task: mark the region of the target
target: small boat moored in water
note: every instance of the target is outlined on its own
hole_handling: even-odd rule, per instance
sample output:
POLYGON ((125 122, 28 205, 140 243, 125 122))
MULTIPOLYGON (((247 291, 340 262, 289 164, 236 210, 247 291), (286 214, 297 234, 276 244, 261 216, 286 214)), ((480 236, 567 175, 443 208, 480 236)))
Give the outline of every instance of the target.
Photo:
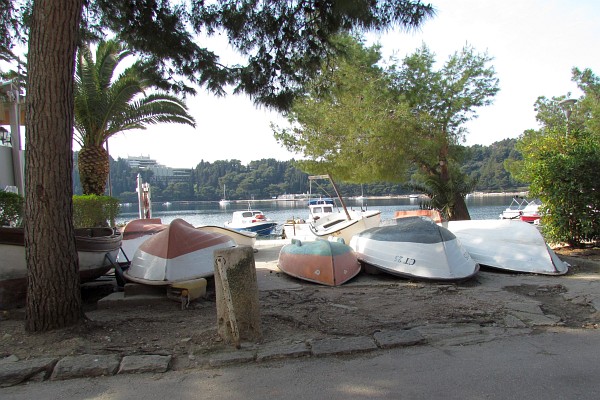
POLYGON ((235 242, 228 236, 217 233, 209 232, 197 229, 190 224, 181 219, 175 219, 169 224, 168 228, 151 237, 139 246, 134 255, 129 268, 123 272, 125 279, 135 282, 151 285, 169 285, 176 282, 208 277, 214 275, 214 265, 213 252, 217 249, 237 246, 235 242))
POLYGON ((350 243, 360 261, 388 273, 404 277, 419 279, 448 281, 455 280, 463 280, 473 276, 479 271, 479 266, 464 248, 454 234, 445 228, 436 224, 430 218, 416 217, 407 217, 391 220, 389 224, 366 230, 353 237, 350 243))
POLYGON ((238 231, 245 231, 254 232, 260 236, 266 236, 271 235, 277 226, 277 222, 270 219, 260 210, 255 210, 250 209, 243 211, 235 211, 233 212, 231 221, 225 222, 224 227, 238 231))
POLYGON ((320 239, 326 239, 330 236, 342 238, 347 245, 354 235, 367 229, 379 226, 381 219, 381 211, 377 210, 367 210, 362 208, 358 211, 352 210, 348 210, 333 181, 329 175, 322 175, 318 176, 309 176, 309 180, 326 179, 331 182, 338 195, 339 202, 342 204, 343 211, 334 210, 335 205, 333 199, 329 198, 321 198, 308 200, 309 214, 307 219, 293 219, 289 220, 284 224, 283 231, 284 237, 294 239, 305 241, 320 239))
POLYGON ((452 221, 448 222, 448 229, 458 237, 463 245, 471 255, 475 261, 482 265, 509 271, 553 275, 561 275, 568 272, 568 265, 559 259, 553 251, 547 245, 537 227, 519 220, 497 219, 499 220, 482 220, 452 221))
POLYGON ((219 205, 223 207, 227 206, 231 204, 231 202, 226 196, 226 187, 227 186, 223 185, 223 198, 219 201, 219 205))
POLYGON ((279 254, 278 263, 279 269, 291 276, 308 281, 331 286, 341 285, 354 277, 360 272, 361 268, 356 256, 350 247, 341 241, 335 240, 319 240, 304 242, 293 238, 291 243, 282 247, 279 254))
POLYGON ((521 220, 525 222, 536 224, 539 223, 540 218, 539 209, 541 203, 539 199, 534 199, 530 201, 522 197, 514 196, 511 203, 500 215, 500 219, 521 220))

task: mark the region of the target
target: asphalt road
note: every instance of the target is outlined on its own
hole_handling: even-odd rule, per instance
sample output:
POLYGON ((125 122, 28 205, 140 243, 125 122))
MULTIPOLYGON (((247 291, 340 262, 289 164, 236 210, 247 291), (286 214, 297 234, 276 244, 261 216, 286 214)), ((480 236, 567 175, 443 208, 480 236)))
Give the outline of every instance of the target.
POLYGON ((92 399, 96 400, 161 399, 292 399, 296 400, 319 399, 503 399, 600 399, 600 329, 582 329, 511 337, 475 345, 434 347, 430 346, 418 346, 345 357, 311 358, 264 363, 256 363, 220 369, 179 371, 162 374, 126 375, 55 382, 41 382, 0 389, 0 399, 92 399))

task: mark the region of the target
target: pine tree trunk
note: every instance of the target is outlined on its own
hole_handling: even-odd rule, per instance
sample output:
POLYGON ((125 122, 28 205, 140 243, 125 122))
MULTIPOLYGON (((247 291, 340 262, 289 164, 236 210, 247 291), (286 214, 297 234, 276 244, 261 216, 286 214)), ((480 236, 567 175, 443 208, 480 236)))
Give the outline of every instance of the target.
POLYGON ((461 194, 455 194, 452 216, 451 220, 455 221, 464 220, 470 220, 470 214, 468 210, 464 196, 461 194))
POLYGON ((46 331, 72 325, 83 317, 81 297, 79 286, 78 261, 73 228, 72 182, 73 93, 75 53, 82 6, 82 0, 35 0, 29 39, 28 61, 27 114, 25 237, 26 260, 28 271, 28 288, 26 312, 26 330, 31 331, 46 331))
POLYGON ((109 173, 109 156, 107 151, 101 146, 85 146, 79 151, 78 164, 83 194, 94 194, 100 196, 104 195, 106 187, 107 178, 109 173))

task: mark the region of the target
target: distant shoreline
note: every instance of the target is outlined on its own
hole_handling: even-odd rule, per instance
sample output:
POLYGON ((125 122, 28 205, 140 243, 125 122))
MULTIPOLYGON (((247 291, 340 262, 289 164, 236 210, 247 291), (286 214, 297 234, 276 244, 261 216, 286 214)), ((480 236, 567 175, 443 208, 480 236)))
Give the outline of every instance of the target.
MULTIPOLYGON (((528 193, 526 190, 521 192, 493 192, 489 193, 483 192, 476 192, 470 193, 467 197, 510 197, 518 196, 527 197, 528 193)), ((363 196, 362 200, 375 200, 398 199, 413 199, 418 200, 423 199, 427 199, 428 195, 421 194, 416 197, 413 193, 412 195, 399 195, 377 196, 363 196)), ((273 202, 295 202, 307 201, 309 197, 299 197, 297 198, 270 199, 248 200, 231 200, 232 203, 273 202)), ((361 200, 356 196, 343 196, 343 199, 356 200, 361 200)))
MULTIPOLYGON (((257 199, 235 200, 230 200, 231 204, 240 204, 274 202, 304 202, 308 200, 308 197, 296 197, 298 198, 257 199)), ((466 197, 513 197, 517 196, 524 197, 528 197, 528 191, 522 191, 520 192, 475 192, 471 193, 466 197)), ((399 195, 377 196, 363 196, 362 200, 377 200, 396 199, 423 200, 428 198, 428 195, 421 194, 414 198, 415 194, 410 195, 399 195)), ((173 204, 208 203, 218 203, 218 200, 192 200, 190 201, 176 201, 168 202, 173 204)), ((353 200, 361 200, 356 196, 345 196, 344 199, 353 200)), ((131 205, 135 203, 122 203, 122 205, 128 204, 131 205)), ((165 204, 158 200, 157 204, 165 204)))

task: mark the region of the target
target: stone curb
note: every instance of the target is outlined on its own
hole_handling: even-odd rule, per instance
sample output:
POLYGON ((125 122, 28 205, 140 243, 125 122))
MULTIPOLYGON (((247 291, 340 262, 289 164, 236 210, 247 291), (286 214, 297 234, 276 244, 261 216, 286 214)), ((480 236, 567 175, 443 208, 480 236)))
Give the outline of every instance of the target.
POLYGON ((16 385, 28 381, 39 381, 48 379, 52 372, 54 367, 59 360, 56 358, 40 358, 38 359, 0 363, 0 387, 7 387, 16 385))
MULTIPOLYGON (((249 363, 305 357, 320 357, 349 355, 401 347, 429 344, 464 345, 489 341, 509 335, 519 335, 529 333, 530 329, 523 329, 522 324, 514 323, 515 328, 483 327, 477 324, 434 325, 402 330, 378 331, 369 336, 347 337, 308 340, 301 343, 283 344, 271 343, 263 347, 251 345, 240 350, 229 350, 201 358, 196 362, 186 364, 181 359, 177 369, 200 367, 218 368, 249 363)), ((133 355, 129 356, 111 355, 82 355, 65 357, 61 359, 47 358, 20 361, 10 357, 0 361, 0 387, 8 387, 31 381, 56 380, 140 373, 162 373, 172 369, 174 358, 170 355, 133 355)), ((196 355, 189 358, 196 361, 196 355)), ((513 314, 513 318, 519 318, 513 314)))

